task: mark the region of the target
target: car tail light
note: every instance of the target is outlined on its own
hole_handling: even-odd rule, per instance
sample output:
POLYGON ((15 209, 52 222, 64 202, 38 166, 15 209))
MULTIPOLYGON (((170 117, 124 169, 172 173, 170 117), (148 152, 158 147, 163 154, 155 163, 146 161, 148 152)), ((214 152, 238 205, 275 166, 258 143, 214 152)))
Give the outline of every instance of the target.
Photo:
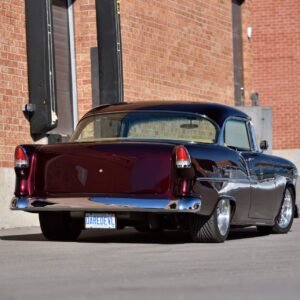
POLYGON ((190 168, 191 166, 191 159, 189 154, 187 150, 184 146, 178 146, 176 150, 176 167, 179 168, 190 168))
POLYGON ((15 151, 15 167, 18 168, 27 168, 29 165, 29 160, 25 150, 22 146, 18 146, 15 151))

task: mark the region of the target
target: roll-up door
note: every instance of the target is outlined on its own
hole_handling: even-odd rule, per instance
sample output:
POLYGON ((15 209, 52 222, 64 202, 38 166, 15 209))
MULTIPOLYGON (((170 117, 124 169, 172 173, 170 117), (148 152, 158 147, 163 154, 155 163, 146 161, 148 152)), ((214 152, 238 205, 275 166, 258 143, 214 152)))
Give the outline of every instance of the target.
POLYGON ((72 134, 73 130, 73 119, 72 100, 71 77, 71 69, 70 46, 67 1, 65 0, 53 0, 52 9, 54 52, 55 69, 56 89, 57 107, 58 121, 58 125, 54 132, 68 136, 72 134))

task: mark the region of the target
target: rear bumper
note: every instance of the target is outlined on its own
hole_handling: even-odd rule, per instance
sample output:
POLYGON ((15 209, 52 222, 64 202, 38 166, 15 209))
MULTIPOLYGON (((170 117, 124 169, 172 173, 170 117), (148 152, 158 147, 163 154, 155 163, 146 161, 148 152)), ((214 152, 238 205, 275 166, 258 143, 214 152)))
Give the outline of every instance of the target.
POLYGON ((201 206, 201 198, 162 199, 149 198, 145 199, 139 198, 129 198, 107 197, 76 198, 31 198, 21 197, 23 198, 14 197, 11 202, 11 210, 19 210, 31 212, 54 211, 76 211, 111 212, 116 212, 121 211, 132 212, 145 212, 168 213, 196 213, 200 214, 201 206))

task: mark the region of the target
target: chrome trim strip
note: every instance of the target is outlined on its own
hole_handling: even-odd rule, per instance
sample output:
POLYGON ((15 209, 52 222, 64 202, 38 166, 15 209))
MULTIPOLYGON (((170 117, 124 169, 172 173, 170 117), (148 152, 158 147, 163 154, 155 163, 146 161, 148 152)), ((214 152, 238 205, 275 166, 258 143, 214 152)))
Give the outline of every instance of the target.
POLYGON ((47 211, 103 211, 107 212, 122 211, 147 212, 170 213, 200 213, 201 207, 201 199, 194 197, 190 198, 170 199, 166 198, 162 199, 148 198, 132 198, 110 197, 93 197, 89 198, 85 197, 79 198, 33 198, 19 197, 21 198, 14 197, 11 202, 11 210, 20 210, 32 212, 47 211))
POLYGON ((229 178, 223 177, 219 178, 201 177, 196 178, 197 181, 203 181, 201 182, 205 181, 220 182, 224 182, 241 183, 255 183, 254 181, 247 179, 229 178))
POLYGON ((206 181, 217 182, 235 183, 250 184, 255 185, 262 182, 270 182, 276 180, 274 179, 265 179, 260 181, 253 179, 249 179, 227 178, 223 177, 219 178, 199 177, 195 180, 202 182, 208 182, 206 181))

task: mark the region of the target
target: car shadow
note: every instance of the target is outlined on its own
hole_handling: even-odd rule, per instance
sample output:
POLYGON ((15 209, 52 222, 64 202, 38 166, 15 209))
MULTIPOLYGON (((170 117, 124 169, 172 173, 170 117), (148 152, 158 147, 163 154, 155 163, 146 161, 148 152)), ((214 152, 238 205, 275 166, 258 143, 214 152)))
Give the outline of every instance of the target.
POLYGON ((9 241, 46 241, 46 240, 42 234, 22 234, 18 235, 6 235, 0 236, 0 240, 9 241))
MULTIPOLYGON (((177 244, 192 243, 188 233, 186 232, 168 231, 153 233, 141 233, 131 229, 127 229, 123 230, 114 231, 108 230, 83 230, 80 236, 76 242, 83 243, 121 243, 144 244, 177 244)), ((239 240, 262 237, 262 234, 260 233, 254 227, 252 228, 232 229, 228 237, 227 241, 239 240)), ((48 242, 40 232, 35 234, 28 234, 12 235, 0 236, 0 240, 9 241, 23 241, 48 242)))
POLYGON ((228 240, 236 240, 243 239, 256 238, 261 237, 266 235, 261 233, 255 228, 257 227, 250 227, 248 228, 237 228, 231 229, 230 233, 227 239, 228 240))

